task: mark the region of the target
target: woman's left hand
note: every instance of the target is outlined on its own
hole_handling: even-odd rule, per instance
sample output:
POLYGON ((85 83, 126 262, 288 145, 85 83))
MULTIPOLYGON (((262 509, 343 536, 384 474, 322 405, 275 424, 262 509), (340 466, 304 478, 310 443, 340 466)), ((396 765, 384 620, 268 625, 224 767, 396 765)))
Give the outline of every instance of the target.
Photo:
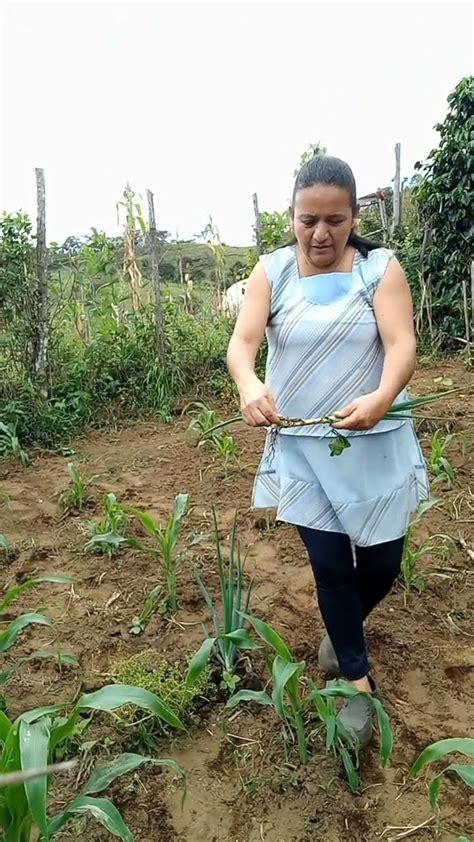
POLYGON ((333 425, 335 429, 358 430, 368 430, 375 426, 383 418, 390 408, 392 404, 391 400, 383 393, 378 390, 374 392, 356 399, 334 414, 341 420, 333 425))

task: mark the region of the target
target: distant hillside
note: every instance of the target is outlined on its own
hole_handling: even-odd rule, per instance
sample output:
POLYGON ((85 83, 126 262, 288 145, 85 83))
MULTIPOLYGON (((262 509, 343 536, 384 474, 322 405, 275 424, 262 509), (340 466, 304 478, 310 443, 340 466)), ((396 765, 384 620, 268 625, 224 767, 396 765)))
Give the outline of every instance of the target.
MULTIPOLYGON (((166 243, 160 246, 160 274, 164 280, 173 281, 179 281, 181 270, 183 275, 188 274, 196 284, 213 282, 214 259, 210 248, 204 243, 187 242, 189 243, 172 244, 166 243)), ((225 275, 227 285, 239 279, 245 272, 252 246, 244 247, 226 246, 224 247, 225 257, 225 275)))

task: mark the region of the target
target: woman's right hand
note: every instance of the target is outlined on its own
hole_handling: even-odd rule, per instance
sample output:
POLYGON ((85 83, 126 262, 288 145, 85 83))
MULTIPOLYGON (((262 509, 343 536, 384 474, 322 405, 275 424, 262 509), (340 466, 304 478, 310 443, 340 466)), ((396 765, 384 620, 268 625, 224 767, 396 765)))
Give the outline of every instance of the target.
POLYGON ((241 408, 244 421, 247 425, 255 427, 265 427, 273 425, 281 425, 282 418, 278 412, 272 393, 268 388, 256 375, 253 379, 240 388, 241 408))

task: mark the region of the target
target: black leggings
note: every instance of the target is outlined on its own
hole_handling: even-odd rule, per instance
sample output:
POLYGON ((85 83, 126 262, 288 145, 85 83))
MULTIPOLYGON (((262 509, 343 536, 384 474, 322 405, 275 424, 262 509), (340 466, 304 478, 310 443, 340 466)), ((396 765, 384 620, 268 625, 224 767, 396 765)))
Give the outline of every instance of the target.
POLYGON ((349 536, 341 533, 329 532, 297 526, 299 533, 307 549, 316 582, 319 607, 329 636, 339 661, 342 676, 349 680, 356 680, 366 676, 370 669, 362 623, 376 605, 388 594, 399 572, 403 555, 404 537, 372 546, 355 548, 355 560, 349 536))

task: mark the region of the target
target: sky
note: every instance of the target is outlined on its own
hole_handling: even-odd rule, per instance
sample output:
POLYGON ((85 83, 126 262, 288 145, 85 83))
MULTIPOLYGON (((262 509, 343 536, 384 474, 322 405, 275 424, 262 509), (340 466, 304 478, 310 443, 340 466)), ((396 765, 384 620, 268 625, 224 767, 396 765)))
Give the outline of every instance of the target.
POLYGON ((224 243, 244 245, 251 243, 253 218, 252 195, 256 190, 261 210, 283 210, 288 206, 294 171, 307 144, 318 141, 353 167, 360 195, 389 184, 394 174, 394 143, 401 142, 403 176, 412 174, 414 162, 425 157, 437 141, 433 127, 447 112, 446 98, 462 77, 473 72, 473 28, 471 4, 462 2, 284 2, 144 2, 6 2, 1 3, 1 116, 2 126, 0 209, 12 212, 21 208, 35 216, 35 167, 45 168, 48 239, 62 242, 69 234, 83 235, 93 226, 110 234, 118 234, 117 205, 127 181, 139 195, 149 188, 154 192, 158 227, 188 239, 202 231, 211 214, 224 243))

